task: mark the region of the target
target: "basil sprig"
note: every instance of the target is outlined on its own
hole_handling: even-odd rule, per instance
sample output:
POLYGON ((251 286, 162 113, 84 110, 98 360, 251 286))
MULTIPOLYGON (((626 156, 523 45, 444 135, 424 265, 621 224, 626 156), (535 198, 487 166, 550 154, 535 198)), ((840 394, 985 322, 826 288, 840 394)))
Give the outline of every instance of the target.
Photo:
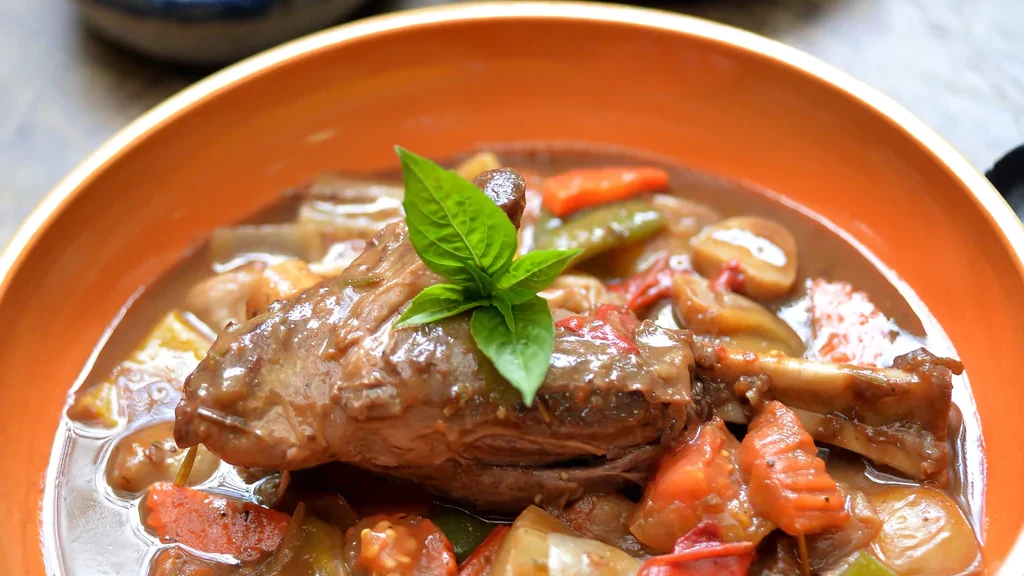
POLYGON ((543 250, 530 252, 516 259, 517 231, 503 210, 472 183, 426 159, 400 147, 395 148, 401 162, 405 189, 404 206, 410 240, 419 256, 429 269, 444 277, 449 283, 430 286, 414 298, 398 320, 397 326, 428 323, 472 310, 471 333, 477 345, 504 378, 520 391, 526 405, 531 404, 546 375, 554 345, 554 324, 548 304, 536 293, 547 288, 581 250, 543 250))

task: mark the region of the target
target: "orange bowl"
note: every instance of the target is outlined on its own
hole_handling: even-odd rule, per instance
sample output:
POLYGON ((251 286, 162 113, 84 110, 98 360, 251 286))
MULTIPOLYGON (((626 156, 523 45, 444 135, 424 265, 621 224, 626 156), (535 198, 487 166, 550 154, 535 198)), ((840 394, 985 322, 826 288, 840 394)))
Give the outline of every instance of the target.
POLYGON ((697 19, 650 10, 593 4, 520 2, 453 6, 384 16, 349 24, 287 44, 224 70, 171 98, 112 138, 65 179, 40 205, 0 256, 0 364, 0 459, 5 468, 0 485, 0 556, 8 574, 41 575, 56 556, 40 547, 40 527, 53 528, 52 510, 40 503, 54 435, 68 391, 123 305, 217 227, 239 219, 276 199, 280 191, 328 169, 366 170, 393 167, 395 142, 427 155, 446 156, 484 142, 555 140, 607 143, 651 151, 695 168, 771 189, 828 219, 898 275, 939 321, 967 367, 985 437, 987 475, 983 546, 990 573, 1024 565, 1024 489, 1024 389, 1012 379, 1024 372, 1024 228, 983 177, 941 139, 896 104, 849 77, 797 51, 751 34, 697 19))

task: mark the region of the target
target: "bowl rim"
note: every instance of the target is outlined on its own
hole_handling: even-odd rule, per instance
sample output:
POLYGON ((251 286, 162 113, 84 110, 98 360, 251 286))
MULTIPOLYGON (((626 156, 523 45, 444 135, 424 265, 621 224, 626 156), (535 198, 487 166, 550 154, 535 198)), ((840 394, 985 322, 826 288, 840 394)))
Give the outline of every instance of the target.
MULTIPOLYGON (((851 75, 800 50, 752 32, 693 16, 658 9, 582 1, 488 1, 450 4, 384 14, 350 22, 307 35, 241 60, 179 91, 122 128, 91 153, 48 192, 17 229, 0 254, 0 302, 36 242, 94 175, 167 121, 235 83, 260 71, 284 64, 295 57, 346 41, 390 31, 445 22, 517 18, 538 18, 622 23, 703 38, 769 58, 828 84, 881 114, 940 162, 970 190, 972 199, 999 233, 1003 246, 1014 256, 1018 272, 1024 277, 1024 224, 986 178, 950 144, 903 106, 851 75)), ((1023 528, 1013 547, 1001 564, 999 575, 1010 576, 1008 567, 1024 565, 1024 532, 1023 528)))

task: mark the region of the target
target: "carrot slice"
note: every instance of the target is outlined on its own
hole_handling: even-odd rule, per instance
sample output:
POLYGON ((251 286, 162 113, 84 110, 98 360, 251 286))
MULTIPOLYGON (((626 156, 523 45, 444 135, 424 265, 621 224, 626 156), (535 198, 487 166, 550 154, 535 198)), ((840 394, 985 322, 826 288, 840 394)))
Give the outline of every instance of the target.
POLYGON ((765 404, 751 422, 737 455, 741 474, 749 480, 749 498, 755 510, 791 536, 818 532, 827 528, 843 526, 848 520, 849 514, 845 507, 845 497, 836 482, 825 470, 825 463, 819 458, 812 438, 803 428, 795 413, 780 402, 772 401, 765 404))
POLYGON ((145 526, 163 541, 177 542, 202 552, 231 555, 243 561, 255 560, 271 553, 278 547, 287 529, 290 516, 255 504, 164 482, 151 484, 146 497, 143 519, 145 526))
POLYGON ((582 169, 572 170, 546 179, 542 186, 543 206, 560 218, 582 209, 627 199, 640 194, 660 190, 667 188, 669 180, 668 173, 658 168, 639 166, 624 166, 590 169, 582 169))
POLYGON ((488 576, 490 572, 494 559, 510 528, 508 525, 500 525, 493 529, 487 537, 472 553, 465 561, 460 568, 457 576, 488 576))
POLYGON ((893 329, 888 319, 875 306, 864 292, 856 291, 848 282, 831 282, 821 279, 815 279, 810 284, 809 293, 814 341, 812 348, 814 357, 823 361, 852 364, 869 367, 879 366, 886 349, 893 341, 893 329))

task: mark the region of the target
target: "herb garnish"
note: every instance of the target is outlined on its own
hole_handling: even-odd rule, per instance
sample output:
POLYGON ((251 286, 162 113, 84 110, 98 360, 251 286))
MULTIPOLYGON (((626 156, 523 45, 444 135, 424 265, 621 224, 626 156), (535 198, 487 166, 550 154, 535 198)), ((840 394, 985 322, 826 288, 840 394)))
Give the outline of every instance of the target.
POLYGON ((404 205, 411 243, 426 266, 450 282, 428 287, 415 297, 397 321, 398 326, 432 322, 472 310, 471 333, 480 350, 489 358, 502 376, 521 392, 524 402, 530 406, 547 373, 554 345, 554 325, 548 303, 536 294, 550 285, 581 250, 542 250, 530 252, 516 259, 517 230, 505 213, 472 183, 426 159, 400 147, 395 147, 402 165, 405 190, 404 205))

